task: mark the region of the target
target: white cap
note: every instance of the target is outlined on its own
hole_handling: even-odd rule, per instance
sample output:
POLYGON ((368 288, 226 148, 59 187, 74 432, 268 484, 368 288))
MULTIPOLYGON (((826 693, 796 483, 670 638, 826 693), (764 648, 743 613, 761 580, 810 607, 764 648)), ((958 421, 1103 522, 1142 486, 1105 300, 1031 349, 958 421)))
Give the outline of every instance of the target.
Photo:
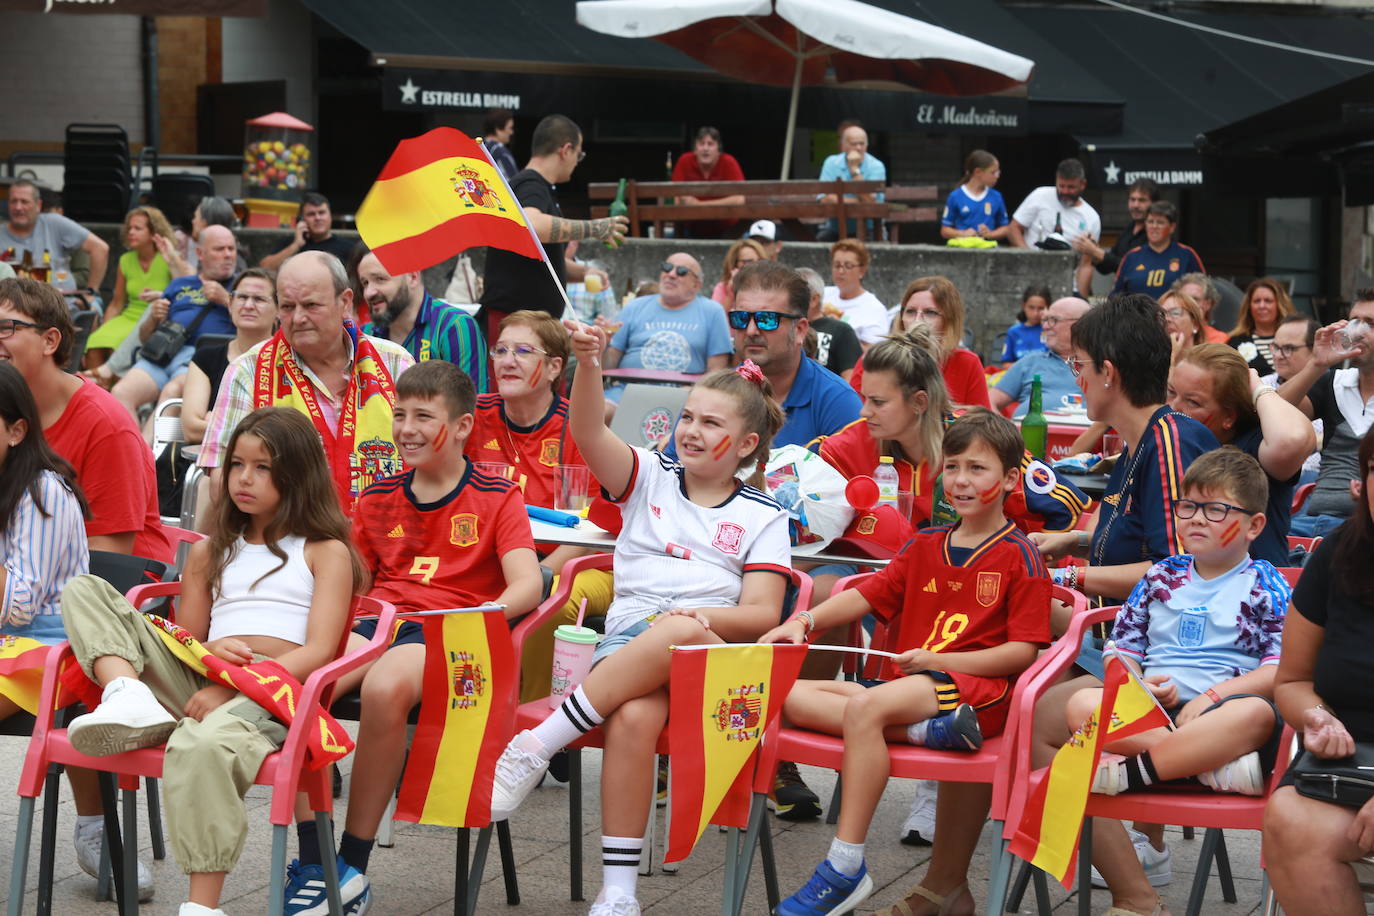
POLYGON ((749 228, 747 237, 752 238, 762 237, 770 241, 776 241, 777 235, 777 231, 775 223, 770 220, 765 219, 761 219, 754 222, 749 228))

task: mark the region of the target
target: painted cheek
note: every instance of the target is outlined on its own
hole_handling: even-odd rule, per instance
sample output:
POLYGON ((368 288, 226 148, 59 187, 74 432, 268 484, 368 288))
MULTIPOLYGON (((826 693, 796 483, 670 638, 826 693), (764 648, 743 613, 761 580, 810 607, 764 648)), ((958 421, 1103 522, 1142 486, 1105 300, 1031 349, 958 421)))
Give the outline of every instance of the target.
POLYGON ((732 445, 732 438, 727 434, 712 449, 712 457, 717 460, 723 457, 730 449, 732 445))
POLYGON ((987 490, 979 494, 979 502, 985 504, 989 504, 997 499, 1002 490, 1002 486, 999 482, 987 490))
POLYGON ((1232 523, 1223 533, 1220 539, 1222 546, 1229 546, 1239 535, 1242 527, 1241 522, 1238 520, 1232 523))
POLYGON ((432 443, 433 447, 436 451, 442 448, 448 438, 449 431, 447 426, 441 426, 435 436, 432 443))
POLYGON ((542 375, 542 366, 536 365, 529 378, 528 383, 531 388, 537 388, 540 383, 542 375))

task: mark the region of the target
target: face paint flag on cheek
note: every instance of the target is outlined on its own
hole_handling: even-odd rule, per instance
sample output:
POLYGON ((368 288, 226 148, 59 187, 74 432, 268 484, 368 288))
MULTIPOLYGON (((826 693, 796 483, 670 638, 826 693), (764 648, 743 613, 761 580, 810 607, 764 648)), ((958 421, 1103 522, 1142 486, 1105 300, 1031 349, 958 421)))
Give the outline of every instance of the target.
POLYGON ((448 426, 441 426, 435 436, 432 443, 433 447, 436 451, 442 448, 446 442, 448 437, 448 426))
POLYGON ((537 388, 541 382, 542 370, 542 366, 536 366, 529 377, 528 382, 531 388, 537 388))
POLYGON ((718 460, 724 456, 731 448, 732 442, 731 437, 727 435, 712 448, 712 457, 718 460))
POLYGON ((999 483, 979 495, 980 502, 984 504, 989 504, 997 499, 998 495, 1002 490, 1002 485, 999 483))
POLYGON ((1241 531, 1241 523, 1238 519, 1226 529, 1221 538, 1221 545, 1228 546, 1234 541, 1241 531))

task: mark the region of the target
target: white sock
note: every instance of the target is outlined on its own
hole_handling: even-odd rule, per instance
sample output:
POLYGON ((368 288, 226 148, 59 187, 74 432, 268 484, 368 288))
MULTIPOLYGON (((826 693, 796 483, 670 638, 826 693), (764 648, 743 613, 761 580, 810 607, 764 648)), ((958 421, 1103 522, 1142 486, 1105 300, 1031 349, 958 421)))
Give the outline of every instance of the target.
POLYGON ((926 739, 928 728, 928 720, 922 720, 907 726, 907 739, 908 743, 918 746, 924 746, 926 739))
POLYGON ((839 873, 852 877, 858 874, 863 864, 864 858, 864 844, 851 844, 834 838, 826 858, 839 873))
POLYGON ((645 839, 602 835, 601 839, 603 859, 603 884, 606 890, 614 886, 633 898, 636 891, 639 866, 645 839))
POLYGON ((604 721, 604 717, 597 712, 587 698, 581 685, 547 718, 531 731, 543 746, 545 752, 539 755, 547 759, 587 732, 598 726, 604 721))

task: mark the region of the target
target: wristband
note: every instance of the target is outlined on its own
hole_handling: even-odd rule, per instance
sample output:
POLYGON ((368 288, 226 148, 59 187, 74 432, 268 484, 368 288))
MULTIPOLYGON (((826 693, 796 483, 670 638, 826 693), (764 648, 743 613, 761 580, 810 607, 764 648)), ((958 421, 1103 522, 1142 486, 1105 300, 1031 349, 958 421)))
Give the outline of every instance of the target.
POLYGON ((1078 532, 1077 545, 1078 549, 1088 549, 1091 545, 1091 533, 1086 530, 1081 530, 1078 532))
POLYGON ((1277 390, 1271 386, 1266 384, 1258 387, 1252 394, 1252 406, 1255 406, 1261 396, 1267 393, 1277 394, 1277 390))
POLYGON ((1222 698, 1213 688, 1206 689, 1203 694, 1213 701, 1213 703, 1217 703, 1221 702, 1222 698))
POLYGON ((810 610, 805 610, 800 612, 796 615, 797 619, 802 620, 805 628, 803 636, 809 636, 815 626, 815 621, 814 616, 810 610))

